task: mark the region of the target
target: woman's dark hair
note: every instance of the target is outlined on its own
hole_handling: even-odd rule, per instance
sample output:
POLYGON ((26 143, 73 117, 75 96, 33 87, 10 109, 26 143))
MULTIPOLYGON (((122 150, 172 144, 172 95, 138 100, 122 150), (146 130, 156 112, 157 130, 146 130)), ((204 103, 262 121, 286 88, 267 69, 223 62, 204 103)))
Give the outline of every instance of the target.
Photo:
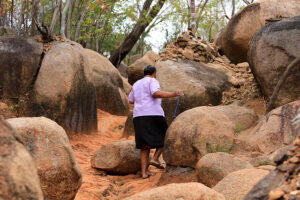
POLYGON ((151 75, 156 72, 156 68, 155 67, 151 65, 147 65, 144 69, 144 76, 149 75, 151 75))

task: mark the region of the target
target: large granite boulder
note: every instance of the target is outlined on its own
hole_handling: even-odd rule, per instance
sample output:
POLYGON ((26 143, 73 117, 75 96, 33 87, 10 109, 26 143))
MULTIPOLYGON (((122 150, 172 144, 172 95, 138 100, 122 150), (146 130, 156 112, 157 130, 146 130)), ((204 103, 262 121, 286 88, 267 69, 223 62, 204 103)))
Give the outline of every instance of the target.
MULTIPOLYGON (((289 64, 297 57, 300 55, 300 32, 300 16, 296 17, 269 24, 256 33, 252 40, 250 45, 248 58, 251 69, 260 86, 262 93, 266 99, 270 99, 271 96, 276 85, 289 64)), ((297 63, 291 70, 286 80, 279 91, 275 105, 277 107, 296 100, 300 93, 299 81, 300 77, 300 63, 297 63)), ((294 8, 292 9, 297 9, 298 14, 300 15, 300 0, 297 1, 289 1, 281 2, 275 5, 288 4, 294 8)))
MULTIPOLYGON (((209 105, 217 105, 221 103, 222 97, 222 92, 230 87, 231 85, 228 81, 228 77, 223 73, 219 71, 206 66, 205 64, 187 60, 180 60, 176 62, 168 60, 166 61, 160 61, 156 63, 157 70, 157 78, 163 91, 168 91, 172 92, 180 88, 184 93, 184 97, 181 98, 177 113, 178 114, 187 110, 198 106, 209 105)), ((169 124, 172 120, 172 116, 177 102, 177 98, 172 98, 168 99, 163 99, 162 106, 165 112, 166 118, 169 124)))
POLYGON ((51 200, 73 200, 77 192, 81 185, 82 179, 80 167, 76 160, 72 149, 69 143, 68 137, 63 128, 53 121, 44 117, 37 117, 31 118, 16 118, 8 119, 7 121, 15 130, 18 138, 25 146, 32 156, 38 173, 41 184, 41 187, 45 198, 51 200))
POLYGON ((0 35, 1 37, 6 36, 17 36, 17 34, 15 30, 13 28, 5 26, 0 26, 0 35))
POLYGON ((212 189, 224 195, 226 199, 231 200, 243 200, 243 199, 256 183, 257 183, 267 175, 269 174, 269 171, 258 169, 252 168, 254 169, 244 169, 237 171, 233 172, 228 175, 223 179, 214 187, 212 189))
POLYGON ((128 101, 124 87, 122 78, 118 70, 112 65, 108 59, 96 52, 92 50, 88 49, 84 49, 84 52, 89 62, 89 66, 93 74, 97 97, 97 107, 104 111, 108 112, 115 115, 127 115, 129 111, 129 105, 128 101))
MULTIPOLYGON (((261 29, 265 24, 267 19, 274 18, 278 18, 279 16, 286 17, 291 17, 295 16, 300 15, 300 1, 298 0, 281 1, 273 0, 259 0, 247 6, 242 10, 234 16, 231 19, 225 28, 221 33, 221 41, 218 39, 216 43, 219 48, 232 62, 236 63, 247 62, 247 54, 249 47, 249 43, 255 33, 261 29)), ((269 51, 267 49, 261 57, 273 59, 274 57, 270 55, 266 56, 269 51)), ((291 36, 290 38, 295 38, 291 36)))
POLYGON ((233 145, 234 135, 234 126, 231 120, 223 113, 214 107, 198 107, 184 112, 177 117, 172 123, 168 130, 165 138, 165 142, 163 156, 167 164, 177 166, 187 166, 194 167, 200 158, 206 154, 218 151, 229 151, 233 145))
POLYGON ((135 148, 135 141, 131 140, 129 141, 125 141, 112 143, 103 145, 102 147, 95 152, 91 160, 91 166, 94 168, 101 169, 110 173, 114 174, 118 174, 122 175, 126 174, 135 173, 139 171, 140 169, 140 152, 139 150, 135 148))
POLYGON ((230 106, 201 107, 197 107, 186 111, 181 114, 173 121, 168 130, 165 139, 165 147, 163 155, 165 160, 169 165, 194 167, 201 157, 207 154, 221 151, 224 152, 228 152, 233 148, 234 138, 238 127, 241 130, 245 129, 253 125, 256 121, 257 117, 256 113, 252 110, 244 107, 229 105, 230 106))
POLYGON ((38 73, 39 65, 41 61, 41 56, 43 51, 43 47, 42 43, 38 43, 34 38, 8 37, 0 37, 0 98, 6 98, 18 101, 17 100, 19 97, 25 95, 25 93, 29 92, 30 88, 34 82, 36 74, 38 73))
POLYGON ((31 156, 24 146, 20 143, 11 126, 0 116, 0 186, 0 200, 30 200, 43 200, 43 194, 41 188, 39 179, 35 165, 33 160, 31 156))
POLYGON ((261 119, 257 126, 244 138, 246 146, 251 146, 256 149, 260 152, 267 154, 271 153, 284 146, 284 145, 291 144, 296 137, 300 134, 300 128, 291 122, 293 118, 297 115, 297 109, 294 109, 293 106, 294 103, 290 103, 273 110, 261 119))
POLYGON ((154 65, 156 60, 160 57, 152 51, 148 51, 142 58, 138 59, 127 68, 128 80, 128 82, 132 85, 138 80, 144 77, 144 68, 148 65, 154 65))
POLYGON ((44 57, 41 67, 34 85, 33 96, 32 116, 45 116, 57 122, 69 133, 77 133, 81 132, 88 133, 97 130, 97 115, 96 92, 94 85, 93 73, 89 65, 89 61, 85 53, 85 50, 78 43, 63 42, 54 42, 51 48, 44 57))
POLYGON ((221 194, 199 183, 191 182, 192 183, 171 184, 142 192, 127 198, 124 200, 142 200, 140 199, 147 200, 225 200, 224 196, 221 194))
POLYGON ((198 181, 204 184, 210 188, 214 186, 225 177, 232 172, 247 168, 252 168, 252 165, 246 161, 244 161, 231 155, 227 153, 222 152, 218 152, 216 153, 210 153, 201 158, 198 162, 196 166, 196 172, 198 179, 198 181))

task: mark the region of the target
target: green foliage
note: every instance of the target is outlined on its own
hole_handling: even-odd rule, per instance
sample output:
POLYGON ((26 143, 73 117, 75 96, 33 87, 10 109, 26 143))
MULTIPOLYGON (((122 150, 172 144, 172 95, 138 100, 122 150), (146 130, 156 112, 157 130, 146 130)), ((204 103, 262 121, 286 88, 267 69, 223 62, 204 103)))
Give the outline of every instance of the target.
POLYGON ((243 127, 241 124, 236 124, 235 129, 235 134, 237 135, 242 131, 243 127))
POLYGON ((206 148, 209 153, 213 153, 220 152, 230 153, 230 149, 231 151, 234 145, 232 142, 225 142, 221 141, 220 135, 219 137, 218 135, 217 140, 218 141, 206 142, 206 148))
POLYGON ((260 161, 258 164, 258 166, 269 165, 275 166, 276 165, 272 162, 268 160, 263 160, 265 161, 260 161))

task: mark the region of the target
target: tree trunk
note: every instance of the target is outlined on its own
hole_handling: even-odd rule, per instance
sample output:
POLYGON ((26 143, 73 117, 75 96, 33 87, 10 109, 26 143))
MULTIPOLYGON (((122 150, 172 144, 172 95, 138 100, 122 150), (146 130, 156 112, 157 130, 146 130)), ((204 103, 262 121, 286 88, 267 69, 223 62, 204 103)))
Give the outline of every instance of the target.
POLYGON ((13 14, 14 10, 14 0, 12 0, 11 3, 11 14, 10 18, 11 16, 10 23, 11 27, 13 27, 13 16, 14 12, 13 14))
POLYGON ((126 37, 124 41, 120 46, 120 47, 113 52, 109 59, 114 66, 118 67, 121 62, 131 50, 141 35, 145 30, 146 28, 157 15, 160 10, 163 6, 166 0, 159 0, 151 9, 148 15, 147 14, 153 0, 146 0, 143 7, 142 11, 143 11, 141 16, 139 18, 137 23, 130 34, 126 37))
POLYGON ((198 16, 196 22, 196 31, 198 29, 200 21, 202 17, 202 13, 204 10, 208 2, 208 0, 205 0, 205 1, 201 9, 198 14, 198 16))
POLYGON ((34 20, 38 21, 37 16, 38 18, 38 14, 39 2, 41 0, 32 0, 32 13, 31 28, 31 34, 29 35, 34 36, 36 31, 36 27, 34 21, 34 20))
POLYGON ((23 33, 22 32, 22 24, 24 24, 25 18, 24 16, 25 6, 26 1, 23 1, 21 7, 20 15, 17 27, 19 34, 23 33))
POLYGON ((190 7, 191 11, 191 29, 193 34, 195 35, 196 31, 196 19, 195 4, 195 0, 191 0, 190 4, 191 3, 190 7))
POLYGON ((87 4, 84 9, 83 9, 81 13, 80 18, 77 25, 76 26, 75 34, 74 39, 74 41, 77 41, 79 36, 81 25, 87 11, 88 11, 89 5, 90 4, 87 4))
POLYGON ((3 15, 4 11, 2 4, 2 0, 0 0, 0 26, 4 26, 4 19, 3 15))
POLYGON ((86 48, 90 49, 91 47, 90 43, 91 45, 91 37, 89 32, 90 28, 91 27, 87 27, 86 30, 86 34, 85 32, 86 38, 86 48))
POLYGON ((57 17, 59 13, 60 6, 62 2, 61 0, 56 0, 56 7, 53 14, 51 22, 49 31, 50 37, 53 37, 55 29, 56 21, 57 17))
POLYGON ((232 0, 232 11, 231 18, 234 16, 235 12, 235 0, 232 0))
POLYGON ((99 49, 99 32, 98 31, 99 27, 99 23, 97 20, 96 25, 96 34, 94 43, 95 43, 94 47, 95 51, 97 51, 98 53, 99 49))
POLYGON ((66 16, 66 14, 70 5, 70 1, 72 0, 67 0, 66 3, 66 4, 63 10, 62 15, 61 25, 60 34, 64 37, 66 37, 65 34, 66 16))
POLYGON ((70 0, 71 2, 70 8, 69 10, 67 22, 66 32, 66 36, 69 40, 70 39, 71 33, 71 26, 73 15, 74 8, 76 3, 76 0, 70 0))
POLYGON ((273 92, 268 106, 266 110, 266 114, 270 112, 273 108, 274 110, 274 105, 277 98, 277 96, 280 90, 282 85, 287 78, 291 69, 299 63, 300 59, 300 58, 296 58, 288 65, 283 74, 279 80, 273 92))

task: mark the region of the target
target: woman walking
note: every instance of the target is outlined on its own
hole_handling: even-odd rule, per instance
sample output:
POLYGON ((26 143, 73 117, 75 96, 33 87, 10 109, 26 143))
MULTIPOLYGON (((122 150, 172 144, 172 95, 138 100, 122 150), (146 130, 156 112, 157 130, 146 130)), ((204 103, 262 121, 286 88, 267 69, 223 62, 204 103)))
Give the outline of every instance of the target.
POLYGON ((129 95, 129 103, 134 104, 133 115, 133 119, 135 134, 136 148, 141 150, 140 157, 141 155, 141 166, 142 178, 147 178, 151 176, 151 175, 148 171, 149 164, 161 169, 165 168, 160 164, 159 158, 163 151, 164 140, 165 136, 168 126, 165 119, 163 110, 161 104, 162 98, 169 98, 176 97, 183 94, 178 90, 174 92, 167 92, 161 91, 159 83, 156 79, 156 67, 149 65, 144 68, 144 78, 136 82, 133 86, 131 91, 129 95), (149 155, 152 148, 156 149, 155 153, 151 161, 149 163, 149 155))

